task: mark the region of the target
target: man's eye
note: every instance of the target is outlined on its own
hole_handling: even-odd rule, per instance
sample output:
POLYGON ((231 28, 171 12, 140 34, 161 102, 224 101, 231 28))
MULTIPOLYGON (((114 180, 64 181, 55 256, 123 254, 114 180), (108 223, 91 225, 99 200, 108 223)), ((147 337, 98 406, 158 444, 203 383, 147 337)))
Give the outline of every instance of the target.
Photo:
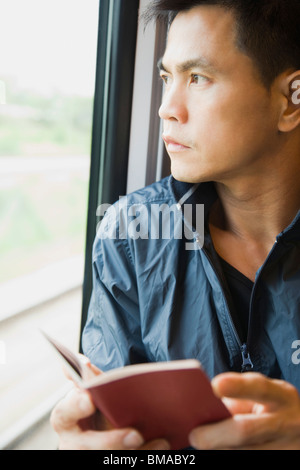
POLYGON ((170 77, 168 75, 162 74, 160 76, 163 81, 165 85, 168 85, 170 81, 170 77))
POLYGON ((191 83, 198 84, 204 83, 209 80, 208 79, 208 78, 202 75, 198 74, 192 74, 191 79, 191 83))

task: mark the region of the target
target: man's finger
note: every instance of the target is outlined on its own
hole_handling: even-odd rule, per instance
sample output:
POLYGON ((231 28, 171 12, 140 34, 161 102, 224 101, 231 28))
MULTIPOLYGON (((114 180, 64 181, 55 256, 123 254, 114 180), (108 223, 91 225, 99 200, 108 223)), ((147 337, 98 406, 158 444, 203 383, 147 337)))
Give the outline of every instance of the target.
POLYGON ((225 405, 228 409, 232 415, 237 414, 242 414, 251 413, 253 412, 254 402, 250 400, 240 400, 232 398, 224 397, 222 397, 222 400, 225 405))
POLYGON ((78 425, 79 421, 94 414, 96 410, 94 405, 88 393, 77 388, 73 388, 66 396, 65 398, 58 403, 52 411, 50 420, 52 426, 57 433, 63 432, 70 429, 80 429, 78 425))
POLYGON ((80 433, 62 435, 60 442, 60 450, 135 450, 140 448, 145 443, 142 437, 136 430, 124 428, 125 429, 116 429, 105 431, 95 431, 91 430, 80 433))
POLYGON ((258 373, 250 372, 245 374, 233 373, 227 373, 221 374, 212 380, 212 384, 214 391, 218 396, 247 400, 251 400, 258 403, 265 404, 280 404, 278 405, 290 404, 293 399, 300 399, 297 390, 290 384, 284 381, 272 379, 258 373))
POLYGON ((244 448, 247 446, 259 444, 260 445, 276 437, 277 433, 277 420, 276 416, 263 414, 259 416, 251 414, 236 415, 232 418, 227 419, 219 423, 201 426, 193 430, 189 436, 190 444, 194 447, 201 450, 211 450, 234 449, 244 448))

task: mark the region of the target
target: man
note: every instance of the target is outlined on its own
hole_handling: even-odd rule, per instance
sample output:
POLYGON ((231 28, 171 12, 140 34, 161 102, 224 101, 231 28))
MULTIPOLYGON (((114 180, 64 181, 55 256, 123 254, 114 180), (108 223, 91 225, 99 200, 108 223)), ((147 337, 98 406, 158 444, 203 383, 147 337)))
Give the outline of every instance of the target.
MULTIPOLYGON (((300 449, 300 375, 297 349, 300 337, 299 234, 300 109, 297 97, 297 82, 300 78, 300 45, 297 20, 300 16, 300 3, 295 0, 251 0, 198 1, 156 0, 150 7, 148 17, 168 18, 171 23, 166 50, 159 67, 165 89, 160 115, 164 123, 163 137, 171 160, 172 177, 129 196, 119 207, 120 218, 113 222, 121 225, 122 214, 130 207, 165 202, 183 208, 184 204, 205 204, 205 222, 204 244, 188 250, 183 240, 109 239, 100 234, 94 249, 94 290, 83 340, 86 356, 102 370, 134 362, 168 360, 189 357, 198 357, 211 379, 216 394, 223 398, 234 417, 220 423, 198 427, 190 435, 190 444, 198 449, 300 449)), ((52 424, 60 436, 60 448, 141 449, 168 449, 168 443, 162 440, 147 444, 135 430, 115 430, 99 423, 83 434, 78 420, 96 415, 88 395, 75 390, 53 411, 52 424)))

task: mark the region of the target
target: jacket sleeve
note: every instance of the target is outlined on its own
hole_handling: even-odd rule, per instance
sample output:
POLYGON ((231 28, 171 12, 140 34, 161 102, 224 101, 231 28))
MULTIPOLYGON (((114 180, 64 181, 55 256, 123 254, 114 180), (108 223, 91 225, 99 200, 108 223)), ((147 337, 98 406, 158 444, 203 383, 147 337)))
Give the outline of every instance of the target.
POLYGON ((114 226, 115 221, 111 222, 108 215, 100 226, 93 246, 93 289, 90 302, 87 321, 83 333, 82 340, 83 352, 91 361, 103 371, 134 363, 147 362, 141 337, 139 302, 136 275, 132 256, 127 239, 114 236, 107 236, 105 228, 114 226))

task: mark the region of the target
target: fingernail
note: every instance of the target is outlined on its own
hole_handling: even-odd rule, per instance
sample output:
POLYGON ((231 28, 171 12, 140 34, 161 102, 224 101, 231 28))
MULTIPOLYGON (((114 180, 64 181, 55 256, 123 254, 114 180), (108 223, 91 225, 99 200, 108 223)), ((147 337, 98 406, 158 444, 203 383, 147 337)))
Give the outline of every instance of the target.
POLYGON ((189 435, 188 437, 190 445, 194 448, 199 449, 203 447, 203 449, 206 449, 206 447, 208 444, 206 439, 204 439, 204 436, 196 429, 194 429, 189 435))
POLYGON ((123 441, 124 446, 128 448, 137 448, 144 444, 144 440, 140 434, 135 431, 132 431, 126 435, 123 441))
POLYGON ((163 440, 160 440, 153 443, 152 449, 155 450, 168 450, 170 449, 170 445, 167 441, 163 440))
POLYGON ((194 431, 193 431, 189 434, 188 439, 189 437, 189 442, 192 447, 195 447, 196 441, 196 436, 194 431))

